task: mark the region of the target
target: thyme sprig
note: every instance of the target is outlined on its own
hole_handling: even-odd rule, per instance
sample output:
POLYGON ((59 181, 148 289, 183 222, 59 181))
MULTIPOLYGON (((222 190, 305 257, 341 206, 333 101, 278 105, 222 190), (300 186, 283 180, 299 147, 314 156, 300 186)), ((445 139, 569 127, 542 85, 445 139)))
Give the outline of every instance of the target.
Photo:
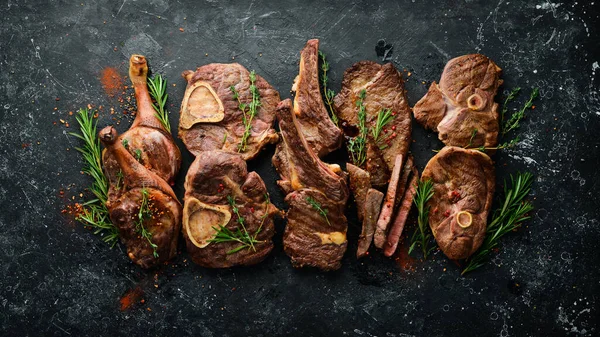
POLYGON ((320 203, 319 203, 313 198, 309 196, 309 197, 306 198, 306 201, 324 218, 329 226, 331 226, 331 222, 330 224, 327 214, 328 216, 328 210, 323 208, 322 207, 320 203))
MULTIPOLYGON (((520 110, 512 114, 508 120, 504 121, 502 127, 502 135, 505 135, 511 131, 517 129, 520 125, 520 121, 524 118, 526 110, 533 107, 533 101, 538 97, 539 93, 538 88, 534 88, 532 91, 528 100, 520 110)), ((504 117, 504 109, 502 116, 504 117)))
POLYGON ((83 204, 82 212, 78 215, 76 219, 85 225, 94 228, 93 233, 103 235, 102 240, 108 243, 113 247, 118 240, 118 229, 111 222, 108 215, 108 210, 105 204, 108 197, 108 180, 102 170, 101 161, 102 153, 97 131, 97 123, 93 119, 93 113, 86 109, 80 109, 76 118, 80 128, 80 133, 68 133, 71 135, 78 138, 84 142, 83 146, 76 148, 81 154, 85 164, 82 170, 84 173, 92 177, 93 181, 89 189, 94 194, 95 198, 83 204))
POLYGON ((328 77, 327 73, 329 69, 329 64, 326 59, 326 55, 323 52, 319 51, 319 56, 321 60, 321 83, 323 90, 323 96, 332 120, 336 126, 339 126, 339 120, 336 114, 333 106, 333 102, 335 94, 335 92, 328 88, 328 77))
POLYGON ((376 123, 374 128, 372 128, 372 133, 374 141, 377 142, 381 133, 383 129, 394 117, 390 108, 386 109, 381 109, 378 113, 376 123))
POLYGON ((138 218, 136 222, 136 231, 142 238, 146 239, 153 250, 153 256, 158 259, 159 255, 157 251, 158 246, 151 241, 152 233, 148 231, 144 225, 144 223, 147 219, 151 219, 153 217, 153 213, 150 208, 149 201, 149 194, 147 189, 143 188, 141 193, 142 199, 140 203, 140 207, 138 213, 138 218))
POLYGON ((246 151, 247 147, 247 141, 251 133, 252 123, 253 118, 256 116, 258 108, 261 106, 260 99, 260 94, 258 89, 255 84, 256 80, 256 74, 254 70, 249 73, 250 85, 249 90, 252 97, 251 102, 248 104, 241 102, 238 91, 236 90, 234 86, 230 86, 230 90, 233 94, 233 98, 238 101, 238 107, 242 112, 242 119, 245 129, 240 144, 238 144, 238 152, 242 152, 246 151))
MULTIPOLYGON (((239 209, 235 202, 235 198, 231 196, 227 196, 228 202, 237 218, 237 221, 240 226, 234 232, 220 223, 219 228, 212 227, 217 233, 213 238, 207 241, 212 243, 233 242, 239 242, 241 245, 228 251, 227 254, 232 254, 246 248, 256 251, 255 244, 263 242, 256 239, 261 230, 268 213, 264 215, 260 225, 254 235, 249 234, 245 226, 245 218, 239 213, 239 209)), ((270 201, 267 194, 265 197, 267 201, 267 208, 269 205, 270 201)))
POLYGON ((165 108, 168 97, 168 93, 166 92, 167 84, 167 80, 163 78, 161 74, 158 74, 152 78, 148 78, 147 82, 150 94, 156 103, 156 105, 153 101, 152 105, 156 111, 155 115, 159 120, 165 129, 169 132, 171 132, 171 128, 169 118, 169 111, 165 108))
POLYGON ((500 123, 504 125, 504 120, 506 115, 508 111, 508 104, 516 98, 519 93, 521 89, 520 87, 514 87, 504 101, 503 107, 501 111, 501 116, 500 123))
POLYGON ((531 217, 527 214, 533 210, 533 205, 528 201, 524 200, 529 194, 533 180, 533 175, 529 173, 518 173, 514 176, 510 174, 510 185, 505 182, 504 187, 504 201, 500 207, 494 211, 491 222, 488 226, 486 236, 481 246, 476 253, 467 260, 467 264, 462 272, 463 275, 476 269, 484 265, 492 252, 498 245, 499 241, 504 235, 517 229, 521 226, 524 221, 531 217))
POLYGON ((359 130, 359 134, 355 137, 349 140, 348 145, 348 149, 350 153, 353 164, 360 167, 365 163, 366 159, 366 147, 368 132, 366 124, 366 108, 364 102, 366 95, 366 90, 362 89, 359 94, 359 98, 356 103, 356 105, 359 109, 358 114, 359 130))
POLYGON ((433 188, 433 183, 430 179, 425 181, 419 181, 417 185, 415 196, 413 201, 418 211, 418 226, 413 234, 411 238, 411 244, 409 250, 409 254, 419 245, 421 248, 424 259, 427 259, 428 256, 436 247, 428 247, 431 240, 431 232, 429 228, 429 215, 430 207, 426 203, 432 198, 434 193, 433 188))

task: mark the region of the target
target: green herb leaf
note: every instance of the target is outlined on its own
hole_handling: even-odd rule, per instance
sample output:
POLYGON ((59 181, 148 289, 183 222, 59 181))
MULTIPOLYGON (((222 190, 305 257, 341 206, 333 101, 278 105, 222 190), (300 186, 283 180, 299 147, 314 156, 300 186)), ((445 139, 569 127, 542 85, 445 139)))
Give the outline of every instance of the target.
POLYGON ((81 222, 86 226, 94 228, 94 234, 99 234, 103 236, 102 240, 108 243, 113 247, 118 242, 118 229, 111 222, 108 215, 108 211, 105 204, 107 200, 108 190, 108 180, 102 170, 101 162, 102 154, 97 131, 97 124, 93 119, 93 112, 88 111, 88 109, 80 109, 76 118, 80 128, 80 134, 74 133, 69 134, 83 141, 83 146, 76 148, 81 154, 85 164, 82 170, 84 173, 92 177, 93 181, 89 189, 93 193, 96 198, 87 202, 83 205, 82 213, 77 216, 77 220, 81 222))
POLYGON ((151 78, 148 78, 148 86, 150 94, 153 99, 156 103, 153 102, 152 104, 156 112, 155 115, 159 120, 165 129, 170 133, 171 129, 169 118, 169 114, 166 108, 166 104, 168 97, 166 90, 167 86, 167 81, 159 74, 151 78))
POLYGON ((327 73, 329 69, 329 64, 326 59, 326 55, 323 52, 319 51, 319 56, 321 60, 321 71, 320 75, 322 90, 325 102, 329 113, 332 120, 336 126, 339 126, 339 120, 335 112, 333 104, 335 93, 334 91, 328 88, 328 77, 327 73))
POLYGON ((152 211, 149 204, 149 194, 146 188, 142 188, 142 198, 139 209, 138 214, 138 220, 136 223, 136 232, 143 238, 147 240, 149 244, 153 249, 153 256, 156 258, 160 257, 157 251, 158 246, 151 241, 152 235, 145 227, 144 224, 145 220, 151 219, 153 215, 152 211))
POLYGON ((359 129, 359 135, 353 138, 348 141, 348 149, 350 153, 351 158, 354 165, 361 167, 365 163, 366 159, 366 148, 368 132, 366 124, 366 108, 364 104, 364 101, 366 97, 366 90, 363 89, 359 94, 359 98, 356 103, 356 105, 359 109, 358 113, 359 129))
POLYGON ((207 241, 212 243, 235 242, 242 244, 228 251, 227 254, 232 254, 238 252, 244 248, 253 249, 251 250, 256 251, 255 245, 264 241, 257 240, 258 235, 262 229, 265 220, 268 216, 268 209, 270 201, 267 193, 265 194, 266 202, 265 214, 263 215, 261 223, 254 235, 249 234, 245 225, 245 218, 239 213, 239 209, 235 202, 235 198, 231 196, 227 196, 228 202, 237 218, 237 221, 240 227, 233 231, 225 227, 226 224, 219 225, 219 228, 213 227, 217 234, 211 239, 207 241))
MULTIPOLYGON (((505 121, 503 119, 502 132, 502 136, 518 128, 522 119, 524 118, 526 110, 532 108, 533 104, 533 100, 537 98, 539 94, 538 88, 534 88, 528 100, 522 108, 518 111, 512 114, 509 119, 505 121)), ((502 118, 504 118, 504 113, 506 107, 503 111, 502 118)), ((509 98, 511 97, 509 94, 509 98)))
POLYGON ((331 226, 331 223, 329 222, 327 214, 328 214, 328 210, 322 208, 321 204, 311 197, 307 197, 306 200, 314 209, 316 209, 321 216, 324 217, 328 225, 331 226))
POLYGON ((409 250, 409 254, 415 249, 417 245, 421 247, 424 259, 427 259, 428 255, 432 252, 435 247, 428 248, 432 235, 429 226, 429 213, 430 207, 426 204, 434 196, 433 183, 430 179, 425 181, 419 181, 416 189, 415 196, 413 201, 418 211, 418 226, 411 237, 411 245, 409 250))
POLYGON ((524 200, 529 194, 533 180, 533 176, 529 173, 518 173, 514 176, 510 175, 510 184, 504 183, 504 200, 500 207, 494 211, 491 222, 487 227, 486 236, 481 246, 476 253, 467 260, 467 264, 462 272, 463 275, 476 269, 484 265, 494 249, 498 246, 500 238, 520 227, 524 221, 530 218, 527 214, 533 210, 533 205, 529 202, 524 200))
POLYGON ((249 104, 241 102, 238 92, 234 86, 230 86, 229 88, 233 95, 232 97, 238 101, 238 107, 242 112, 242 121, 244 125, 245 129, 240 144, 238 144, 238 152, 245 152, 247 149, 247 141, 251 134, 252 124, 253 118, 257 115, 258 109, 261 105, 260 100, 260 94, 258 89, 255 84, 256 80, 256 75, 254 70, 252 70, 249 75, 250 83, 249 90, 252 98, 249 104))
POLYGON ((372 128, 372 133, 374 141, 377 142, 381 133, 381 132, 386 125, 392 120, 394 116, 393 115, 391 109, 387 108, 389 109, 383 109, 378 112, 375 128, 372 128))

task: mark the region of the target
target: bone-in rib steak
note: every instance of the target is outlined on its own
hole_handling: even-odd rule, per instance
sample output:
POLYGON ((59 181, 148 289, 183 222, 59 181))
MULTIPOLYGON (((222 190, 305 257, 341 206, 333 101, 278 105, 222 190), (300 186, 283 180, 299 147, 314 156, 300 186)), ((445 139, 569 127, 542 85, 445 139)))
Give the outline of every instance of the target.
POLYGON ((348 196, 348 190, 345 175, 337 165, 328 165, 322 162, 308 144, 296 115, 292 110, 290 99, 281 102, 277 109, 281 139, 279 150, 279 155, 273 158, 273 163, 283 179, 278 182, 287 194, 285 200, 289 207, 287 215, 288 222, 284 235, 284 250, 291 257, 292 263, 295 267, 311 266, 326 270, 338 269, 341 265, 341 259, 347 247, 346 233, 347 229, 347 221, 344 215, 344 210, 348 196))

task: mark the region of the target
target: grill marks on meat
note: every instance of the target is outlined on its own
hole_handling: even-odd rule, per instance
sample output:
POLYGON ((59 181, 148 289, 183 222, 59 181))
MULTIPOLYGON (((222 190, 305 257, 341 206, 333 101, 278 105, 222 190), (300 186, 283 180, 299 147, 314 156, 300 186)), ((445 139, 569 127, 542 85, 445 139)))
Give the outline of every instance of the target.
POLYGON ((295 93, 293 109, 310 149, 320 157, 322 157, 340 147, 342 143, 342 132, 331 120, 323 101, 320 90, 319 71, 319 56, 318 51, 319 43, 319 39, 311 39, 306 43, 305 47, 301 50, 299 75, 295 79, 292 89, 295 93))
POLYGON ((109 182, 109 188, 107 204, 110 219, 118 229, 121 240, 127 248, 128 256, 137 264, 144 268, 149 268, 168 260, 176 254, 177 244, 181 221, 181 206, 169 184, 173 182, 180 168, 181 156, 171 134, 167 132, 156 117, 147 88, 147 75, 148 69, 146 59, 140 55, 133 55, 130 59, 129 74, 135 90, 138 109, 136 118, 128 131, 119 136, 114 128, 108 126, 99 132, 99 137, 106 149, 103 153, 103 170, 109 182), (139 216, 144 190, 147 194, 148 208, 153 217, 142 220, 142 225, 151 235, 151 242, 157 246, 158 259, 154 257, 154 250, 146 238, 141 237, 139 225, 139 216), (127 148, 122 144, 126 140, 127 148))
MULTIPOLYGON (((180 112, 179 136, 191 153, 197 156, 201 151, 220 150, 237 154, 245 129, 242 119, 243 113, 239 108, 239 104, 230 89, 232 85, 239 94, 239 98, 242 103, 249 104, 252 100, 252 95, 249 89, 251 84, 248 70, 240 64, 210 64, 200 67, 194 73, 190 70, 183 72, 183 76, 188 82, 180 112)), ((245 161, 254 158, 266 144, 278 142, 278 136, 273 128, 275 109, 280 100, 279 93, 260 76, 256 74, 256 80, 255 84, 259 91, 261 104, 257 111, 257 115, 253 118, 251 133, 247 140, 247 149, 240 154, 245 161)))
POLYGON ((355 137, 358 129, 358 109, 356 103, 362 90, 366 90, 366 97, 364 103, 366 110, 366 125, 370 128, 375 127, 379 110, 390 108, 394 115, 381 133, 376 143, 369 129, 367 143, 367 161, 365 167, 371 178, 371 184, 377 187, 384 187, 388 182, 394 167, 396 155, 401 154, 405 159, 409 148, 411 139, 411 111, 405 94, 404 83, 401 75, 391 63, 382 65, 369 61, 360 61, 345 71, 341 90, 335 98, 334 103, 337 114, 341 121, 347 137, 355 137))
POLYGON ((256 172, 247 172, 246 162, 235 154, 214 150, 199 153, 189 169, 186 178, 183 217, 183 231, 187 249, 193 261, 201 266, 213 268, 224 268, 240 265, 251 265, 261 262, 273 249, 272 237, 274 233, 273 216, 279 212, 277 208, 267 200, 267 190, 263 181, 256 172), (244 219, 244 225, 248 233, 253 236, 257 233, 256 238, 259 242, 254 244, 255 250, 249 247, 233 253, 227 253, 241 246, 240 242, 211 242, 221 225, 234 232, 243 230, 228 200, 228 196, 234 198, 239 213, 244 219))
POLYGON ((465 259, 474 253, 481 245, 485 236, 487 224, 487 218, 491 207, 494 190, 495 173, 492 161, 486 154, 476 150, 469 150, 457 147, 445 147, 429 161, 422 174, 422 180, 431 179, 434 185, 434 193, 428 204, 430 206, 429 223, 437 243, 446 256, 451 259, 465 259))
POLYGON ((433 82, 428 92, 414 107, 414 115, 416 120, 425 127, 437 131, 439 139, 447 145, 464 147, 469 146, 474 148, 480 146, 493 147, 497 145, 499 126, 498 104, 493 101, 499 86, 504 82, 500 79, 501 69, 493 61, 481 54, 471 54, 452 59, 446 64, 439 83, 433 82), (474 129, 478 130, 476 136, 471 140, 474 129))
POLYGON ((284 249, 295 267, 311 266, 326 270, 338 269, 347 246, 346 234, 347 230, 347 218, 343 215, 348 196, 345 173, 336 165, 327 165, 320 160, 305 139, 302 127, 292 109, 292 102, 288 99, 281 102, 277 109, 277 116, 281 133, 281 142, 278 146, 278 151, 273 158, 273 163, 282 178, 278 183, 287 195, 285 201, 290 206, 287 214, 288 222, 284 234, 284 249), (310 197, 326 214, 326 219, 309 200, 310 197))

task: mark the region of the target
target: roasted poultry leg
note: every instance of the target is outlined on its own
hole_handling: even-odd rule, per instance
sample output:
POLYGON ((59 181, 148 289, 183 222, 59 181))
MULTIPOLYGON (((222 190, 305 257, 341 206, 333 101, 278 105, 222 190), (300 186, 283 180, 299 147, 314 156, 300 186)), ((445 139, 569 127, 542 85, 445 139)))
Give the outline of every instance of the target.
POLYGON ((156 116, 147 87, 147 75, 148 69, 145 57, 138 55, 133 55, 130 60, 129 74, 135 90, 138 109, 136 117, 130 129, 119 136, 114 128, 107 127, 100 131, 99 136, 106 149, 103 154, 103 168, 109 182, 109 188, 107 206, 111 221, 117 226, 122 242, 126 245, 129 257, 137 264, 144 268, 149 268, 172 258, 176 252, 178 235, 180 230, 182 208, 171 187, 182 163, 180 152, 171 135, 163 126, 156 116))

